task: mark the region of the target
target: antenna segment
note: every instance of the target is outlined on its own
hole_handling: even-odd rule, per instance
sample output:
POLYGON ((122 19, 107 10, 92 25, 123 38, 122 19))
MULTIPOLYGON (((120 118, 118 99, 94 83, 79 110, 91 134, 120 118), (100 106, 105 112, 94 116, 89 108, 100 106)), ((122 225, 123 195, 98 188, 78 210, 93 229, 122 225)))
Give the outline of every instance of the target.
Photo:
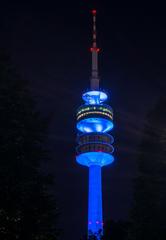
POLYGON ((91 82, 91 90, 98 90, 99 88, 99 84, 98 67, 98 53, 100 50, 101 49, 97 48, 96 37, 97 37, 96 28, 96 15, 97 11, 96 10, 92 10, 93 22, 93 43, 91 48, 92 56, 92 65, 91 82))

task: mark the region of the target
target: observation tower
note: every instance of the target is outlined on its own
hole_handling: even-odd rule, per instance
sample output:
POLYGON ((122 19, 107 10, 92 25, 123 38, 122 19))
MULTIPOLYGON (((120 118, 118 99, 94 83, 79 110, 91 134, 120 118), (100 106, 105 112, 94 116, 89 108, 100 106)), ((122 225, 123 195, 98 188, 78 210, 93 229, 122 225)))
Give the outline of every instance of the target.
POLYGON ((89 184, 88 207, 88 234, 94 234, 98 237, 99 231, 101 235, 103 231, 102 197, 101 169, 101 168, 110 164, 115 160, 112 154, 114 150, 112 144, 114 140, 110 133, 113 127, 113 111, 110 105, 106 104, 108 97, 107 93, 99 88, 98 61, 98 55, 100 50, 97 46, 96 39, 96 10, 92 10, 93 22, 93 43, 91 48, 92 58, 92 71, 90 81, 90 88, 88 92, 83 93, 82 97, 84 104, 80 106, 77 110, 76 116, 77 122, 76 126, 78 131, 77 137, 76 158, 77 163, 78 163, 89 168, 89 184))

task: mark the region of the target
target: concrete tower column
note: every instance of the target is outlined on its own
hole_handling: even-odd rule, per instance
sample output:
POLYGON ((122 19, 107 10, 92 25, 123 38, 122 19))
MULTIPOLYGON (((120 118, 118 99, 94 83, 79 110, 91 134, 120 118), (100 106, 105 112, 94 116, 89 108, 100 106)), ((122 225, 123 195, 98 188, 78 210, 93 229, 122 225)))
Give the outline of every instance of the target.
POLYGON ((88 233, 90 234, 94 234, 98 233, 103 230, 102 208, 102 193, 101 174, 101 166, 97 165, 93 165, 89 167, 89 190, 88 209, 88 233))

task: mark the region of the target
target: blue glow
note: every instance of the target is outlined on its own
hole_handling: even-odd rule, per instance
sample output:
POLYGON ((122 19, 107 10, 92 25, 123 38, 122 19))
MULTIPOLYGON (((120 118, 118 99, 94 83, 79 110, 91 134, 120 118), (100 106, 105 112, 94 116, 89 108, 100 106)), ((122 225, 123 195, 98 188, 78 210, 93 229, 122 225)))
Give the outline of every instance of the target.
POLYGON ((86 103, 91 105, 95 104, 99 104, 107 100, 108 98, 107 94, 105 92, 99 91, 89 91, 85 93, 82 95, 82 96, 83 99, 86 103))
MULTIPOLYGON (((77 163, 81 165, 89 167, 89 180, 88 215, 88 235, 100 233, 102 236, 103 230, 102 200, 101 168, 102 167, 110 164, 114 161, 114 157, 112 154, 114 150, 112 144, 114 140, 112 136, 106 133, 113 129, 113 112, 112 107, 104 103, 108 99, 108 95, 102 91, 96 91, 92 90, 84 93, 82 97, 85 103, 78 108, 76 114, 78 135, 77 139, 78 145, 76 149, 77 154, 76 159, 77 163)), ((101 237, 97 236, 97 240, 101 237)))
POLYGON ((102 194, 101 175, 101 168, 102 167, 93 165, 89 169, 89 190, 88 209, 88 232, 94 234, 98 233, 99 231, 103 231, 103 227, 102 210, 102 194))
POLYGON ((95 165, 102 166, 100 167, 105 166, 111 164, 114 160, 114 159, 113 155, 109 154, 110 153, 100 152, 88 152, 80 154, 76 157, 76 160, 79 164, 90 167, 90 166, 95 165))
POLYGON ((102 133, 110 131, 113 127, 113 122, 110 120, 109 120, 102 118, 87 118, 82 120, 77 123, 77 129, 82 132, 84 133, 99 132, 104 132, 102 133))

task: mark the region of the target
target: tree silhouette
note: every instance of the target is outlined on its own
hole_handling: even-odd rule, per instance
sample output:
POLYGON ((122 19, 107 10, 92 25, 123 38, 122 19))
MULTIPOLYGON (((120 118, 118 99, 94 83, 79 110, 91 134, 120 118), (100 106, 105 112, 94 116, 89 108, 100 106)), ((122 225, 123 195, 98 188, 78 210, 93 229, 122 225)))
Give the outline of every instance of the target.
POLYGON ((121 220, 118 221, 110 220, 104 224, 104 228, 103 232, 101 231, 100 231, 96 234, 91 233, 88 237, 86 236, 85 236, 79 240, 82 240, 116 240, 125 240, 127 239, 129 224, 129 222, 121 220))
POLYGON ((104 226, 104 233, 103 240, 126 240, 128 232, 129 224, 129 222, 120 220, 118 221, 109 220, 109 222, 108 220, 104 226))
POLYGON ((38 112, 36 111, 34 102, 29 92, 27 83, 21 79, 12 66, 8 57, 1 51, 0 58, 0 136, 0 239, 9 240, 19 239, 22 240, 53 240, 57 239, 58 233, 56 224, 58 212, 56 202, 54 198, 48 190, 48 188, 53 180, 48 176, 41 174, 40 165, 43 160, 48 159, 48 154, 44 146, 45 137, 47 129, 47 122, 42 120, 38 112))
POLYGON ((166 227, 165 223, 166 209, 166 187, 166 176, 165 178, 166 170, 166 159, 165 155, 166 151, 166 113, 165 109, 166 103, 166 98, 162 97, 158 103, 153 111, 149 114, 147 122, 144 129, 142 141, 140 147, 140 155, 138 159, 138 168, 139 172, 137 177, 135 181, 134 200, 133 206, 131 214, 131 220, 132 224, 129 233, 129 239, 133 240, 142 239, 140 240, 148 239, 155 240, 159 239, 161 240, 166 239, 166 227))

